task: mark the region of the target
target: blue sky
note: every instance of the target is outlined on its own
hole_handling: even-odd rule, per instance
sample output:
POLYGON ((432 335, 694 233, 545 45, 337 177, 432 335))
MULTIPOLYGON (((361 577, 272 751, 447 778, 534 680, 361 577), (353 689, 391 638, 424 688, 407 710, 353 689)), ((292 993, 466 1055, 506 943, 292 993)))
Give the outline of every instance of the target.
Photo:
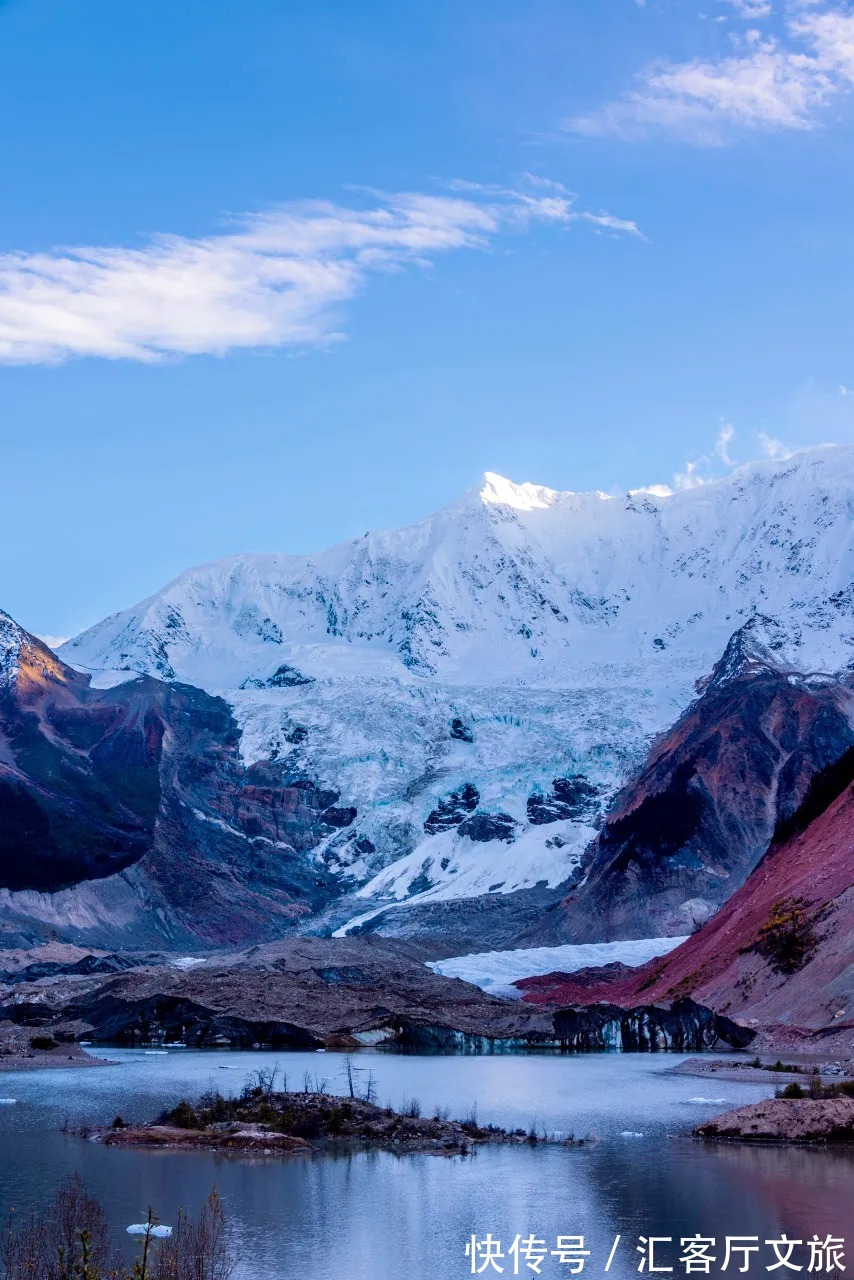
POLYGON ((418 519, 477 482, 483 470, 573 489, 694 483, 765 452, 854 439, 854 235, 854 15, 842 0, 467 0, 467 4, 318 0, 8 0, 0 5, 0 371, 1 495, 7 534, 0 549, 0 605, 36 632, 67 635, 150 592, 188 565, 240 550, 311 551, 349 536, 418 519))

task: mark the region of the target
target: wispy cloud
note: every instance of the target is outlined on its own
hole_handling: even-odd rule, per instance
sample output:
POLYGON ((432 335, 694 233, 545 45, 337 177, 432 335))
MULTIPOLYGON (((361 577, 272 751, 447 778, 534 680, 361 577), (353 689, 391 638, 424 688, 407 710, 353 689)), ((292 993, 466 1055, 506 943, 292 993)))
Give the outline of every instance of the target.
POLYGON ((150 361, 170 356, 225 352, 231 349, 328 344, 340 336, 340 311, 376 273, 429 263, 439 255, 462 249, 486 249, 504 232, 524 232, 537 223, 569 227, 580 223, 617 233, 641 235, 634 222, 579 208, 573 195, 558 183, 525 183, 518 190, 461 183, 439 195, 362 193, 363 206, 316 201, 287 205, 265 214, 243 217, 227 233, 199 238, 160 234, 139 247, 86 246, 45 253, 0 254, 0 362, 45 363, 83 356, 150 361))
MULTIPOLYGON (((563 124, 568 131, 584 135, 635 138, 662 131, 702 145, 718 145, 738 130, 811 130, 821 125, 823 109, 854 86, 854 14, 848 6, 828 6, 819 0, 791 0, 783 19, 781 36, 766 35, 754 27, 733 37, 733 52, 725 56, 679 62, 661 61, 642 69, 632 90, 595 111, 571 118, 563 124)), ((771 5, 760 0, 728 0, 739 17, 755 21, 771 15, 771 5)))
POLYGON ((703 469, 707 462, 705 458, 697 460, 689 460, 685 462, 682 470, 673 474, 673 490, 679 490, 693 488, 709 482, 712 477, 705 474, 703 469))
POLYGON ((719 430, 712 450, 685 462, 681 471, 677 471, 673 477, 673 486, 676 490, 691 488, 707 483, 718 477, 721 462, 729 470, 740 464, 731 456, 729 448, 736 434, 732 423, 723 422, 719 430))
POLYGON ((758 21, 771 16, 773 9, 771 0, 724 0, 735 12, 740 18, 750 21, 758 21))
POLYGON ((764 432, 760 432, 758 437, 763 456, 772 460, 785 460, 792 456, 796 451, 785 444, 779 439, 764 432))
MULTIPOLYGON (((712 449, 685 462, 680 470, 673 475, 672 486, 667 487, 669 492, 692 488, 712 482, 745 463, 732 456, 730 448, 737 432, 731 423, 722 423, 712 449)), ((760 458, 782 461, 792 456, 797 450, 784 443, 779 439, 764 432, 758 432, 754 439, 754 444, 748 455, 748 460, 755 460, 757 453, 760 458)))
POLYGON ((735 435, 735 430, 731 423, 724 423, 718 434, 715 445, 715 454, 724 464, 731 467, 737 465, 729 453, 729 447, 735 435))

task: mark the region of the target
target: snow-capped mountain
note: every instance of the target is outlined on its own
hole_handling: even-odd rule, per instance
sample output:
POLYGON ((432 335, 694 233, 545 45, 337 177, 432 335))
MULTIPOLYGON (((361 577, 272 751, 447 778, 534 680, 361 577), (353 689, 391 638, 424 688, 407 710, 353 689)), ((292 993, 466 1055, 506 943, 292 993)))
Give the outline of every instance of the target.
POLYGON ((802 672, 835 672, 849 666, 854 655, 854 448, 828 448, 737 469, 726 479, 670 494, 657 487, 623 494, 560 492, 487 474, 482 486, 437 514, 406 529, 370 534, 310 556, 256 554, 233 557, 188 571, 152 597, 98 624, 61 647, 62 658, 104 688, 137 672, 191 684, 227 699, 237 720, 245 764, 271 759, 291 777, 334 788, 358 814, 352 825, 327 837, 313 854, 365 902, 350 915, 362 922, 393 901, 422 906, 564 882, 593 836, 606 802, 641 764, 652 737, 675 723, 741 626, 761 615, 763 635, 779 666, 802 672))

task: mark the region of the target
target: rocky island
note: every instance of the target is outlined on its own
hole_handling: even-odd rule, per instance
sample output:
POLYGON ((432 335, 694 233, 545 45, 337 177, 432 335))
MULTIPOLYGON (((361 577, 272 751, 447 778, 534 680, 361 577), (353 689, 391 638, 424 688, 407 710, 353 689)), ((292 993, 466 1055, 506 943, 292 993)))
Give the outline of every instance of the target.
MULTIPOLYGON (((127 1125, 118 1117, 109 1128, 98 1129, 89 1135, 93 1140, 110 1146, 216 1150, 271 1155, 309 1154, 337 1143, 412 1153, 465 1154, 474 1146, 489 1144, 536 1144, 549 1138, 537 1132, 480 1125, 474 1112, 466 1119, 452 1120, 438 1110, 430 1117, 422 1117, 419 1105, 413 1100, 400 1111, 378 1105, 369 1097, 328 1095, 319 1085, 299 1092, 274 1089, 275 1073, 261 1074, 235 1100, 210 1091, 197 1102, 182 1101, 151 1124, 127 1125)), ((583 1141, 570 1140, 563 1145, 583 1145, 583 1141)), ((369 1081, 365 1092, 373 1091, 369 1081)))

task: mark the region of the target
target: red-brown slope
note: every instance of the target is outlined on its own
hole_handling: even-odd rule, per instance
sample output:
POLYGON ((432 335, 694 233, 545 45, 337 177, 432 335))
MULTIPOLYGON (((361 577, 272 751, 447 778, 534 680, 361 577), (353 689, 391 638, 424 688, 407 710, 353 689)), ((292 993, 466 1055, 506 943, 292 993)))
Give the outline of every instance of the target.
MULTIPOLYGON (((580 981, 573 976, 554 974, 519 982, 526 999, 536 1003, 585 1004, 603 1000, 625 1006, 688 995, 724 1014, 760 1024, 784 1023, 811 1028, 854 1022, 854 782, 847 780, 843 790, 805 829, 776 843, 741 888, 702 929, 664 959, 652 961, 639 970, 596 983, 588 972, 580 981), (799 947, 807 947, 801 967, 797 967, 799 947), (795 963, 787 972, 787 956, 795 963)), ((841 766, 850 780, 852 752, 841 766)))

